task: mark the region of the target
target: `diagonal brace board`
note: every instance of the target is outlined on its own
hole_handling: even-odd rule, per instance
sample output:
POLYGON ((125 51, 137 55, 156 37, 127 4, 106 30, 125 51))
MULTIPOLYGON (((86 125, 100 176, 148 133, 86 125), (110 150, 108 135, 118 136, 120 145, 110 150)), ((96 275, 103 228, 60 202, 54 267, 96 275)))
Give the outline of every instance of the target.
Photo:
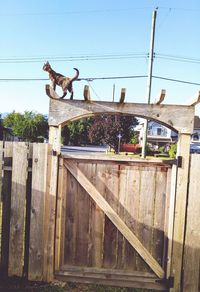
POLYGON ((159 278, 164 278, 164 271, 157 261, 155 260, 149 252, 142 244, 132 231, 128 227, 119 216, 111 207, 95 187, 87 178, 83 173, 76 165, 74 162, 68 160, 64 162, 65 166, 76 179, 100 208, 104 211, 105 214, 117 228, 139 254, 159 278))

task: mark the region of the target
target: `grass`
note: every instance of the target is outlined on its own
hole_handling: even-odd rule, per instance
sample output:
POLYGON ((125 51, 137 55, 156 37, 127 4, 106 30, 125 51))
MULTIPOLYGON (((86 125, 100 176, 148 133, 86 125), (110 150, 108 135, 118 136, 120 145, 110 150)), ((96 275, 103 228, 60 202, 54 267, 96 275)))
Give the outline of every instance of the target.
POLYGON ((100 285, 91 285, 76 283, 69 282, 65 283, 65 282, 56 281, 50 284, 41 282, 34 282, 28 281, 24 279, 16 278, 13 277, 6 280, 1 279, 0 282, 0 292, 13 292, 17 291, 22 292, 66 292, 119 292, 153 292, 153 290, 140 289, 132 288, 123 288, 115 287, 100 285))

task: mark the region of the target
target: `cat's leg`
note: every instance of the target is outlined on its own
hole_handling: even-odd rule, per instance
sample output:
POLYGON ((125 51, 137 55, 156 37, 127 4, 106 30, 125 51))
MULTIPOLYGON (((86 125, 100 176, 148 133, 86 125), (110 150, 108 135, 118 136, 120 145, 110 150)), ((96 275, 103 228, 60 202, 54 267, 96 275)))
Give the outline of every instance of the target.
POLYGON ((56 87, 56 83, 54 79, 52 82, 52 86, 55 92, 56 87))
POLYGON ((70 100, 73 100, 73 90, 72 88, 71 93, 70 100))

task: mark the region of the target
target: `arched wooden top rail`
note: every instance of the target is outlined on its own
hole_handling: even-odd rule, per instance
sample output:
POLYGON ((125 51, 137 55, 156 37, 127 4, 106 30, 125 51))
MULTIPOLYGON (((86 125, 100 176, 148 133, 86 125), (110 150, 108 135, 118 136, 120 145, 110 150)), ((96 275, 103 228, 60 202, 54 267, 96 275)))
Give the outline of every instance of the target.
POLYGON ((146 118, 150 120, 155 120, 180 133, 189 134, 193 133, 194 111, 194 106, 180 105, 153 104, 131 103, 119 103, 115 102, 95 101, 69 100, 60 100, 50 99, 49 118, 49 126, 56 126, 63 125, 70 121, 76 120, 82 117, 92 116, 103 113, 116 114, 133 115, 139 117, 146 118))

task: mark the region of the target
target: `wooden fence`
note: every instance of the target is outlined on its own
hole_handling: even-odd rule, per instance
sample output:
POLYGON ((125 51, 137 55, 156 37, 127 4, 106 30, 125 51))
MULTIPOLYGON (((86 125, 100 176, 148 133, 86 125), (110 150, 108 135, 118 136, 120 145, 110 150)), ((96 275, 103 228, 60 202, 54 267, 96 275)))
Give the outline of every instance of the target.
POLYGON ((29 275, 29 278, 34 272, 34 279, 42 279, 44 270, 43 264, 44 258, 44 213, 47 185, 46 181, 47 175, 48 144, 29 144, 21 142, 5 142, 4 145, 1 141, 0 146, 0 152, 1 156, 0 161, 1 180, 0 178, 1 194, 1 253, 0 262, 1 274, 12 276, 14 275, 20 277, 29 275))
MULTIPOLYGON (((56 218, 54 268, 56 277, 64 279, 67 275, 67 279, 81 281, 131 286, 143 287, 163 290, 167 288, 164 282, 158 281, 156 274, 159 270, 156 265, 141 257, 141 247, 136 246, 137 253, 132 246, 135 239, 129 241, 130 230, 134 231, 138 238, 149 252, 147 259, 153 257, 164 272, 163 279, 170 275, 170 243, 168 239, 173 221, 173 206, 171 183, 174 179, 175 172, 173 172, 170 164, 150 162, 144 163, 125 160, 114 160, 102 157, 100 160, 89 157, 85 159, 60 157, 59 162, 59 176, 56 209, 56 218), (98 201, 98 193, 102 194, 105 200, 98 201), (118 230, 120 219, 123 219, 121 232, 118 230), (117 221, 113 223, 113 210, 117 221), (109 203, 110 210, 105 201, 109 203), (128 228, 124 227, 123 221, 128 228)), ((1 239, 0 270, 1 274, 12 276, 27 277, 31 280, 47 280, 46 273, 48 262, 48 250, 53 248, 48 242, 49 234, 49 218, 54 216, 48 208, 51 199, 49 188, 49 179, 52 153, 49 144, 28 144, 21 142, 0 142, 0 192, 1 196, 0 221, 1 239)), ((199 288, 200 238, 200 186, 199 182, 200 174, 200 154, 191 155, 185 230, 185 239, 182 275, 183 291, 197 292, 199 288)))

